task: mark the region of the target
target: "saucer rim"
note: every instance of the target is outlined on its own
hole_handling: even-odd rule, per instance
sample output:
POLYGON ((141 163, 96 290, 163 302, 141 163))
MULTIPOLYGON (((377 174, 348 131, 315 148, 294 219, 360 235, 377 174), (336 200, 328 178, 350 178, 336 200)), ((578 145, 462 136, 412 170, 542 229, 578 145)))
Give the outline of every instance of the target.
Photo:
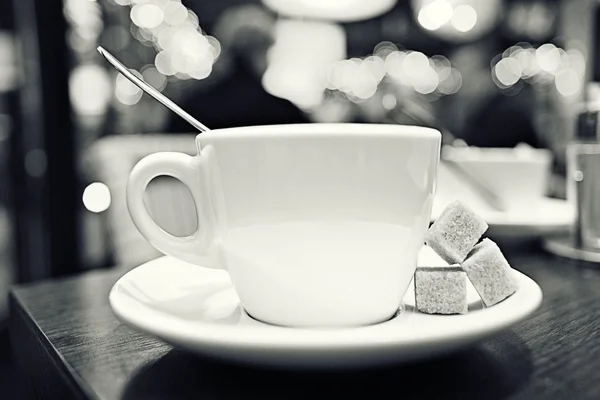
MULTIPOLYGON (((121 322, 135 329, 175 345, 188 348, 211 347, 210 351, 220 348, 224 350, 259 349, 263 350, 312 351, 337 351, 349 349, 357 350, 364 349, 382 350, 388 348, 432 346, 444 342, 469 342, 487 337, 524 320, 540 306, 543 298, 542 290, 530 277, 518 271, 514 270, 519 286, 517 292, 502 302, 488 308, 463 315, 441 316, 426 316, 432 318, 444 319, 452 318, 454 328, 451 332, 429 329, 428 335, 417 337, 404 334, 400 330, 404 323, 389 324, 400 316, 379 324, 357 327, 345 327, 333 329, 315 329, 282 327, 265 324, 253 325, 225 325, 208 321, 183 321, 166 313, 153 310, 138 302, 128 305, 119 291, 121 285, 152 266, 171 261, 172 257, 164 256, 143 264, 127 272, 112 287, 109 296, 109 304, 115 315, 121 322)), ((419 312, 413 315, 426 315, 419 312)))

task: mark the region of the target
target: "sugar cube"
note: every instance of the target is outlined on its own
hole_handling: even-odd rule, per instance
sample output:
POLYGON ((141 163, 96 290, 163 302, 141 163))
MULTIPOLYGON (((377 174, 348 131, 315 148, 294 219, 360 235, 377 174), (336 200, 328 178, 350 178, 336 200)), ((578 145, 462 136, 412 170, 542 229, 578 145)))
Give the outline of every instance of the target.
POLYGON ((432 248, 435 252, 449 264, 455 264, 463 262, 466 257, 488 228, 487 223, 467 206, 459 201, 455 201, 447 206, 446 208, 434 222, 426 233, 425 240, 426 244, 432 248))
POLYGON ((484 238, 480 243, 476 245, 462 264, 462 267, 484 303, 488 307, 498 303, 513 294, 517 289, 517 284, 514 278, 513 271, 497 244, 488 238, 484 238))
POLYGON ((454 266, 434 267, 417 267, 414 277, 415 297, 415 304, 418 311, 430 314, 464 314, 468 312, 466 281, 466 274, 460 266, 452 265, 454 266))

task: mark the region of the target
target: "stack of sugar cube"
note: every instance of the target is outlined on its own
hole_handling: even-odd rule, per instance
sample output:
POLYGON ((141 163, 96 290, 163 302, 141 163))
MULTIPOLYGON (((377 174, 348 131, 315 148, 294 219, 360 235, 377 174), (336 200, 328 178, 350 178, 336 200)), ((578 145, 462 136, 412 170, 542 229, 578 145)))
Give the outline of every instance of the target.
POLYGON ((512 295, 517 288, 512 269, 497 244, 487 238, 482 238, 488 227, 487 223, 463 203, 456 201, 448 206, 430 227, 425 238, 425 243, 450 265, 435 265, 417 268, 414 278, 416 308, 421 312, 433 314, 467 314, 467 279, 472 283, 487 308, 496 304, 512 295))

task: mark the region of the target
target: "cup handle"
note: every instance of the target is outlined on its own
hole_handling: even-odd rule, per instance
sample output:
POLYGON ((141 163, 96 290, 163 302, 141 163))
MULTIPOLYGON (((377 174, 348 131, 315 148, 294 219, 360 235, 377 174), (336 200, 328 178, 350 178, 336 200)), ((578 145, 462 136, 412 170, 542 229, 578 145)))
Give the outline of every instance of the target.
POLYGON ((173 152, 161 152, 147 155, 135 165, 129 176, 126 195, 128 210, 136 227, 152 246, 165 254, 193 264, 211 268, 223 268, 216 247, 216 218, 209 193, 210 189, 207 184, 208 160, 206 156, 198 155, 193 157, 183 153, 173 152), (196 213, 198 219, 196 232, 189 236, 181 237, 174 236, 162 229, 152 218, 148 212, 144 203, 144 195, 149 182, 159 176, 170 176, 182 182, 190 191, 195 205, 196 213))

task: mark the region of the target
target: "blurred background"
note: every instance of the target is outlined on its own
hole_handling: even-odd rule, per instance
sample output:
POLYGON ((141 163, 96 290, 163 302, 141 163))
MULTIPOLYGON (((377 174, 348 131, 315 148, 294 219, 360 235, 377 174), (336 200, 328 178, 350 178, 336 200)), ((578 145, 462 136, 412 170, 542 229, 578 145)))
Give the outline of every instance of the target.
MULTIPOLYGON (((597 102, 598 60, 598 9, 596 0, 195 0, 0 0, 0 316, 5 315, 7 286, 116 265, 132 266, 156 255, 135 230, 127 216, 124 199, 124 183, 133 164, 147 153, 167 149, 195 153, 193 129, 116 73, 96 51, 99 44, 210 128, 301 122, 350 122, 416 124, 442 129, 445 143, 487 147, 513 147, 524 144, 553 151, 551 196, 564 197, 565 147, 574 134, 576 115, 583 105, 597 102)), ((191 221, 175 203, 186 202, 187 190, 172 182, 150 190, 148 203, 161 203, 168 212, 155 216, 169 232, 185 234, 196 228, 172 221, 191 221)))

